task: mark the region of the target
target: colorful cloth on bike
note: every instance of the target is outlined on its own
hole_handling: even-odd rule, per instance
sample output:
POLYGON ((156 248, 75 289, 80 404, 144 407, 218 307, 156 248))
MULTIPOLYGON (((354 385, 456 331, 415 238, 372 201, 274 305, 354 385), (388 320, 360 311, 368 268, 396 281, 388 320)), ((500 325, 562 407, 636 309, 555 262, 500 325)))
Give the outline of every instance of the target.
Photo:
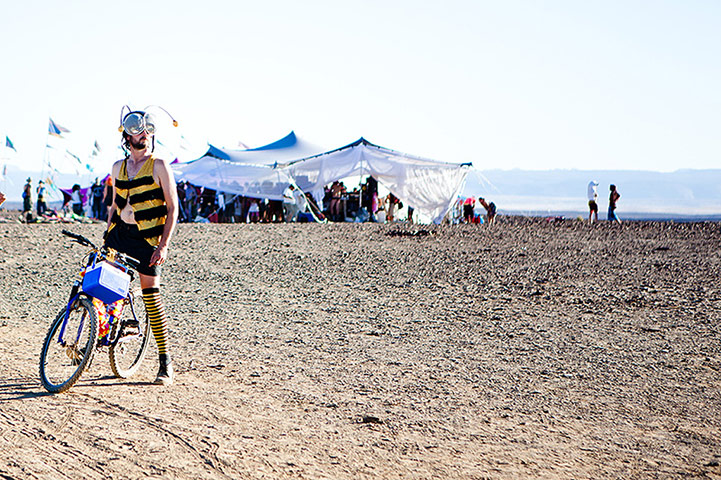
POLYGON ((118 177, 115 181, 115 188, 116 192, 115 201, 117 208, 112 217, 109 232, 120 220, 120 212, 129 203, 132 208, 141 236, 154 248, 158 245, 162 234, 168 213, 163 190, 153 177, 153 173, 155 158, 151 156, 145 162, 133 180, 128 178, 127 167, 127 158, 123 162, 118 177))

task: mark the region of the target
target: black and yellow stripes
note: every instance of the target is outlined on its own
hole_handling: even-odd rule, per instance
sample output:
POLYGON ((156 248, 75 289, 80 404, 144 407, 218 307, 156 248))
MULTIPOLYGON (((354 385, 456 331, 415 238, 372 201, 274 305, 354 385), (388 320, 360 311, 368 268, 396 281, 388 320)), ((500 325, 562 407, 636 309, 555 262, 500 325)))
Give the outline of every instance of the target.
MULTIPOLYGON (((154 181, 153 181, 152 177, 142 176, 141 177, 142 167, 141 170, 135 178, 131 180, 127 179, 127 175, 126 164, 124 164, 122 169, 125 174, 125 178, 119 178, 116 183, 116 187, 123 190, 127 190, 143 186, 148 186, 152 185, 154 181)), ((153 161, 154 157, 151 157, 149 159, 153 161)))
POLYGON ((167 355, 167 340, 168 334, 167 321, 163 306, 160 297, 159 288, 151 287, 153 288, 146 288, 142 290, 142 295, 148 316, 150 325, 158 347, 158 351, 160 355, 167 355))
POLYGON ((152 247, 157 246, 163 231, 168 212, 162 188, 157 183, 152 175, 154 167, 155 158, 151 156, 145 162, 134 179, 128 179, 127 168, 127 159, 123 162, 115 186, 116 193, 115 200, 118 215, 112 215, 110 230, 114 226, 121 210, 129 203, 133 209, 134 217, 140 233, 152 247))

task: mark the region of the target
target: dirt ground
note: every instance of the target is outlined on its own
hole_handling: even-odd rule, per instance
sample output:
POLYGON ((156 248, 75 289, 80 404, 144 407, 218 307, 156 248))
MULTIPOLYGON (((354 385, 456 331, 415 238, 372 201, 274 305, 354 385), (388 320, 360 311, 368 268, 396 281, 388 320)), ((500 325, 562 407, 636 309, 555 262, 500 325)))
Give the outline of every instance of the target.
POLYGON ((59 234, 63 227, 99 240, 104 227, 99 224, 63 225, 0 223, 0 479, 66 478, 319 479, 694 478, 721 479, 721 229, 719 223, 626 223, 622 226, 503 217, 496 225, 424 226, 363 224, 233 225, 179 225, 163 276, 163 294, 170 320, 170 342, 178 377, 171 387, 150 385, 158 366, 155 344, 140 373, 128 380, 113 379, 105 352, 97 354, 91 368, 67 394, 48 395, 37 377, 39 351, 51 319, 62 306, 85 251, 59 234))

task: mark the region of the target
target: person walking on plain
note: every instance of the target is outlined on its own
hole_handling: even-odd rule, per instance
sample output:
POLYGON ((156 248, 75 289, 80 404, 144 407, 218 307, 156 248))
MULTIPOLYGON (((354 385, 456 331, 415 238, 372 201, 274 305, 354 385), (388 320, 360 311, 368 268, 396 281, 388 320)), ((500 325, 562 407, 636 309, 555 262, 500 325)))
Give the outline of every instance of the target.
POLYGON ((32 178, 28 177, 24 186, 22 195, 23 201, 23 209, 22 218, 25 219, 26 223, 30 223, 32 220, 32 178))
POLYGON ((297 202, 297 199, 295 195, 296 187, 292 184, 290 184, 283 193, 283 204, 284 218, 285 222, 294 222, 297 220, 297 216, 299 209, 297 202))
POLYGON ((608 213, 607 217, 608 221, 616 221, 618 224, 622 224, 615 212, 617 202, 620 197, 620 195, 617 190, 615 185, 611 184, 610 187, 609 205, 608 209, 608 213))
POLYGON ((39 180, 38 185, 36 190, 37 198, 37 205, 36 203, 38 217, 42 217, 48 209, 45 199, 45 195, 46 189, 42 180, 39 180))
POLYGON ((589 211, 589 223, 593 223, 598 221, 598 210, 597 197, 598 199, 597 186, 600 184, 594 180, 589 182, 587 190, 589 211))

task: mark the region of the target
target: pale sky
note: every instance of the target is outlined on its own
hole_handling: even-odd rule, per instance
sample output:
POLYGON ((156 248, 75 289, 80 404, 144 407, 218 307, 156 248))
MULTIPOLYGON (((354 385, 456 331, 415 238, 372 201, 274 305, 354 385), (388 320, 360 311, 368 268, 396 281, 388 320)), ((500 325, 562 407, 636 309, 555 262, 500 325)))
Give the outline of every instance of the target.
POLYGON ((566 169, 634 169, 672 171, 681 168, 719 168, 721 152, 721 2, 717 0, 639 1, 520 0, 368 1, 173 1, 49 1, 3 2, 0 20, 0 143, 7 134, 19 152, 10 160, 40 167, 47 139, 48 116, 71 131, 72 150, 86 156, 97 139, 105 155, 117 156, 119 111, 124 103, 136 108, 158 103, 174 115, 191 147, 184 159, 204 153, 207 142, 232 149, 241 141, 254 148, 277 139, 293 130, 308 141, 333 149, 363 136, 378 145, 447 162, 472 162, 476 168, 566 169))

